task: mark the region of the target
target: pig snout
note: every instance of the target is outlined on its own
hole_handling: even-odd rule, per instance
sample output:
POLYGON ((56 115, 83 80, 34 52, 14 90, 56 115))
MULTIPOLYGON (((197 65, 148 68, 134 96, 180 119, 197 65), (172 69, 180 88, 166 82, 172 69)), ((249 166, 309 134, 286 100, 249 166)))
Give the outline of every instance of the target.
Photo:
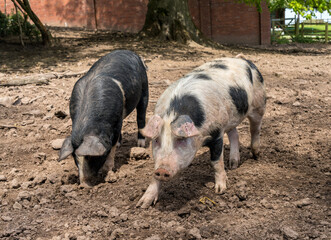
POLYGON ((161 167, 161 168, 156 169, 154 172, 154 178, 160 181, 167 181, 171 179, 172 177, 171 171, 170 171, 166 169, 161 167))

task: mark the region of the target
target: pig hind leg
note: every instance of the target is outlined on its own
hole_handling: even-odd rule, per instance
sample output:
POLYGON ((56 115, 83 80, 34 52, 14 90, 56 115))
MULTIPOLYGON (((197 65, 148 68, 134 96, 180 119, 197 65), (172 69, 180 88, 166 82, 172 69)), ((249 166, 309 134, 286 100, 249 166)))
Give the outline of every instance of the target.
POLYGON ((240 160, 239 145, 239 136, 236 128, 233 129, 227 133, 230 143, 230 152, 229 167, 230 169, 234 169, 238 167, 239 165, 240 160))
POLYGON ((260 133, 264 111, 264 107, 259 108, 255 109, 248 115, 248 117, 250 123, 251 143, 251 149, 254 159, 257 159, 258 156, 260 151, 260 133))
POLYGON ((145 137, 139 131, 145 127, 147 104, 148 106, 148 90, 146 90, 142 95, 140 100, 136 108, 137 110, 137 116, 138 134, 138 147, 145 147, 145 137))

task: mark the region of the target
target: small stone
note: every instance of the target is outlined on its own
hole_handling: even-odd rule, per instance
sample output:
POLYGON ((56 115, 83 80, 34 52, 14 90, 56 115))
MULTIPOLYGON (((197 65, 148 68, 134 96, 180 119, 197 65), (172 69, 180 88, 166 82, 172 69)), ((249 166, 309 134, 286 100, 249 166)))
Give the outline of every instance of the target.
POLYGON ((16 209, 21 210, 22 209, 22 205, 20 203, 16 202, 13 204, 13 209, 16 209))
POLYGON ((74 186, 72 185, 63 185, 60 187, 60 191, 66 193, 72 192, 74 190, 74 186))
POLYGON ((9 107, 16 101, 12 98, 10 97, 1 97, 0 100, 0 105, 1 105, 8 108, 9 107))
POLYGON ((183 218, 189 216, 191 212, 190 209, 189 209, 185 207, 184 207, 180 209, 177 214, 179 214, 177 215, 183 218))
POLYGON ((42 204, 40 205, 45 204, 49 202, 49 200, 45 198, 41 198, 39 204, 42 204))
POLYGON ((47 178, 45 175, 39 175, 34 179, 33 183, 35 183, 37 185, 41 185, 46 182, 47 178))
POLYGON ((109 212, 110 216, 114 218, 115 217, 119 216, 120 213, 119 212, 118 208, 114 207, 111 207, 109 210, 109 212))
POLYGON ((202 238, 200 232, 200 230, 199 229, 195 227, 195 228, 190 229, 188 232, 189 238, 192 239, 192 238, 195 239, 200 239, 202 238))
POLYGON ((27 190, 25 189, 32 188, 36 185, 32 182, 28 181, 29 182, 25 182, 21 184, 21 188, 27 190))
POLYGON ((131 149, 130 154, 130 158, 138 160, 143 159, 145 159, 150 155, 148 154, 146 149, 141 147, 134 147, 132 148, 131 149))
POLYGON ((272 209, 272 206, 267 199, 264 199, 260 201, 261 205, 266 208, 268 209, 272 209))
POLYGON ((179 226, 174 230, 179 234, 181 234, 186 232, 186 230, 183 226, 179 226))
POLYGON ((284 226, 281 230, 282 234, 283 232, 284 237, 286 237, 288 239, 297 239, 299 235, 298 233, 291 228, 287 226, 285 228, 284 226))
POLYGON ((124 222, 128 220, 128 214, 124 213, 119 216, 119 217, 122 222, 124 222))
POLYGON ((113 240, 120 238, 121 236, 122 234, 123 236, 124 231, 122 229, 118 228, 114 230, 111 234, 110 238, 108 239, 113 240))
POLYGON ((5 222, 13 221, 12 220, 12 218, 8 216, 2 216, 1 219, 5 222))
POLYGON ((215 183, 213 182, 209 182, 205 184, 206 187, 210 189, 213 189, 215 185, 215 183))
POLYGON ((70 192, 69 192, 65 194, 66 197, 76 199, 78 196, 78 194, 74 191, 70 192))
POLYGON ((108 215, 105 211, 99 210, 96 215, 99 217, 107 218, 108 216, 108 215))
POLYGON ((27 191, 22 191, 18 194, 17 199, 19 201, 26 200, 30 201, 31 199, 31 194, 27 191))
POLYGON ((247 199, 247 195, 248 195, 246 190, 243 188, 239 188, 236 192, 236 194, 240 201, 248 200, 247 199))
POLYGON ((4 175, 0 175, 0 181, 5 181, 3 182, 7 181, 7 177, 4 175))
POLYGON ((152 236, 145 239, 146 240, 161 240, 160 236, 158 235, 154 235, 152 236))
POLYGON ((313 204, 312 200, 308 198, 306 198, 299 200, 294 202, 294 204, 299 208, 303 208, 301 207, 307 206, 313 204))
POLYGON ((20 187, 22 185, 19 184, 17 179, 13 179, 10 184, 11 188, 16 189, 20 187))
POLYGON ((61 149, 63 143, 65 139, 56 139, 52 141, 51 140, 51 145, 54 150, 58 150, 61 149))
POLYGON ((298 101, 296 101, 291 105, 296 106, 300 106, 302 104, 298 101))
POLYGON ((56 111, 54 114, 57 118, 62 119, 66 118, 68 115, 65 111, 59 110, 60 111, 56 111))
POLYGON ((46 160, 46 153, 42 152, 38 152, 34 154, 33 157, 41 160, 42 161, 46 160))

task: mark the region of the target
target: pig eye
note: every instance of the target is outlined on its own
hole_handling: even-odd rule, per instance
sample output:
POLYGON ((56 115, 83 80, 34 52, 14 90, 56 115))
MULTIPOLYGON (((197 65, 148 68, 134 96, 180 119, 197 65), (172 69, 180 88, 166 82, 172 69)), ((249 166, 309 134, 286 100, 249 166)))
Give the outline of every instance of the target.
POLYGON ((153 140, 155 144, 159 144, 160 143, 160 139, 158 138, 157 138, 153 140))

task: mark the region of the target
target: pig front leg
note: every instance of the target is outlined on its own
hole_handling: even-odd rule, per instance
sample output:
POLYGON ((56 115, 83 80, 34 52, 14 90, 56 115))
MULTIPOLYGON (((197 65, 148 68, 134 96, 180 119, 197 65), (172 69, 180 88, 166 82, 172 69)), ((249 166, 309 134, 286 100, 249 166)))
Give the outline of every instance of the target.
POLYGON ((240 160, 239 145, 239 136, 236 128, 233 129, 227 133, 230 143, 230 152, 229 167, 230 169, 234 169, 238 167, 239 165, 240 160))
POLYGON ((113 146, 110 153, 109 153, 105 162, 101 169, 98 171, 105 176, 106 176, 105 179, 106 182, 110 181, 112 177, 110 176, 112 173, 111 169, 112 170, 114 166, 114 159, 116 150, 116 146, 117 145, 113 146))
POLYGON ((146 112, 148 103, 148 88, 143 91, 143 92, 140 100, 136 108, 137 110, 137 116, 138 134, 138 141, 137 143, 138 147, 145 147, 145 138, 141 133, 140 131, 145 127, 146 116, 146 112))
POLYGON ((152 183, 149 186, 144 194, 138 202, 136 206, 139 207, 143 208, 147 208, 153 204, 153 205, 157 202, 160 189, 160 181, 153 179, 152 183))
POLYGON ((227 178, 226 173, 224 168, 223 139, 222 135, 220 134, 215 136, 214 136, 208 145, 210 149, 211 161, 215 171, 215 192, 219 194, 223 193, 226 189, 226 182, 227 178))

